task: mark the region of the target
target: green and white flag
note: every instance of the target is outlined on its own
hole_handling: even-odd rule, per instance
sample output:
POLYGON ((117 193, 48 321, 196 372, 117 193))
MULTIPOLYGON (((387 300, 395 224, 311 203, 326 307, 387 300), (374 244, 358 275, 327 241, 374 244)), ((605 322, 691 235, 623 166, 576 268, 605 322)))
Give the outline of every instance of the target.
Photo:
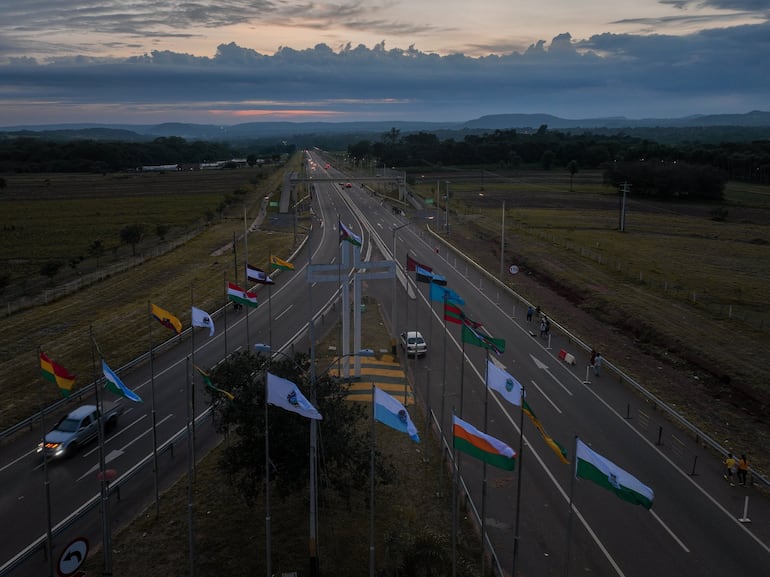
POLYGON ((652 508, 654 497, 654 493, 652 489, 644 484, 632 475, 592 450, 578 438, 576 445, 576 466, 575 471, 576 477, 587 479, 614 493, 620 498, 628 502, 640 505, 648 509, 652 508))
POLYGON ((495 364, 490 357, 487 364, 487 386, 501 394, 508 402, 516 406, 521 406, 522 386, 515 378, 506 371, 495 364))

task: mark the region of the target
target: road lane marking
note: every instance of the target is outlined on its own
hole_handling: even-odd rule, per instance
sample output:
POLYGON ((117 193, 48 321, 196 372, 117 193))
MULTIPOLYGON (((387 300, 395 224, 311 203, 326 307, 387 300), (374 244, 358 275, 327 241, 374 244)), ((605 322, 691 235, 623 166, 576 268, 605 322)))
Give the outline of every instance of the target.
POLYGON ((560 409, 551 399, 537 384, 533 379, 531 383, 559 414, 562 414, 562 411, 560 409))
POLYGON ((573 396, 573 394, 550 370, 547 365, 542 362, 533 355, 531 353, 530 356, 535 364, 537 368, 542 370, 552 378, 568 395, 573 396))
POLYGON ((294 305, 292 304, 290 304, 285 310, 277 315, 274 319, 274 320, 278 320, 285 315, 292 309, 294 305))
POLYGON ((674 534, 673 530, 669 528, 655 512, 654 510, 650 509, 649 512, 653 517, 669 534, 680 546, 686 553, 690 553, 690 551, 680 539, 674 534))

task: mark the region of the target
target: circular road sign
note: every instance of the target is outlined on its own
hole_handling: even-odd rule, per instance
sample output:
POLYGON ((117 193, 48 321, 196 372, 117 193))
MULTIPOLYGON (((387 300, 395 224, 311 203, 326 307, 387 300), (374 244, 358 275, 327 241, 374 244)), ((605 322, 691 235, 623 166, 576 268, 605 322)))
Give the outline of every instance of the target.
POLYGON ((511 265, 509 269, 509 272, 512 274, 517 274, 519 271, 519 267, 516 265, 511 265))
POLYGON ((58 573, 60 577, 67 577, 74 574, 86 559, 89 548, 89 544, 86 538, 77 538, 68 545, 61 554, 58 563, 58 573))

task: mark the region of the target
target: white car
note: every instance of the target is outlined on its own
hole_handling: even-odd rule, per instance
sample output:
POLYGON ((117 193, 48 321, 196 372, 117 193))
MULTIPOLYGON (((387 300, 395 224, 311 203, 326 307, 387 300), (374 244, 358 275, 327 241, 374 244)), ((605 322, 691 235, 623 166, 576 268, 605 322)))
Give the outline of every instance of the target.
POLYGON ((401 333, 400 338, 401 348, 406 352, 407 356, 421 356, 427 354, 427 344, 420 332, 416 331, 407 331, 401 333))

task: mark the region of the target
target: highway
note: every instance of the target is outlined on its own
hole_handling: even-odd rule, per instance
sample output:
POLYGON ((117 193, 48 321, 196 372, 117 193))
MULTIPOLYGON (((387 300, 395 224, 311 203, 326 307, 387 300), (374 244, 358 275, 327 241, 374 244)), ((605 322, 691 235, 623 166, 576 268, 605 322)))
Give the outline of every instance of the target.
MULTIPOLYGON (((440 228, 429 212, 408 211, 408 216, 395 215, 390 206, 355 184, 349 190, 331 182, 318 182, 313 200, 314 224, 307 246, 295 258, 296 269, 278 274, 267 305, 267 287, 259 287, 261 305, 255 310, 216 316, 217 334, 197 329, 193 340, 188 335, 122 379, 145 399, 143 405, 122 401, 126 409, 117 431, 106 440, 105 453, 108 466, 121 474, 153 452, 152 407, 154 401, 158 446, 185 428, 187 422, 186 391, 194 380, 196 415, 204 411, 208 396, 190 364, 210 368, 233 351, 252 348, 255 343, 270 343, 275 350, 293 341, 298 350, 308 350, 308 321, 313 316, 315 336, 336 322, 339 309, 319 315, 339 288, 334 282, 307 284, 308 264, 339 263, 339 219, 363 236, 362 258, 378 261, 396 258, 400 265, 397 281, 383 280, 366 283, 363 292, 381 302, 389 327, 422 331, 430 347, 427 356, 405 362, 418 402, 431 408, 436 431, 443 430, 449 459, 452 412, 518 450, 521 411, 485 388, 486 350, 461 343, 459 325, 444 326, 442 303, 430 302, 427 284, 414 283, 414 273, 403 273, 407 254, 447 278, 448 285, 466 301, 463 310, 492 336, 506 339, 506 351, 496 359, 525 387, 528 402, 550 435, 564 446, 573 459, 575 435, 656 491, 652 510, 632 505, 584 479, 573 481, 570 466, 560 463, 528 420, 524 418, 524 447, 514 472, 493 469, 465 455, 459 461, 462 478, 471 496, 469 516, 479 515, 484 501, 484 527, 495 557, 492 562, 510 576, 517 542, 517 574, 534 576, 578 575, 644 577, 704 576, 730 574, 761 575, 770 574, 770 504, 754 489, 728 486, 722 479, 720 463, 609 374, 587 377, 587 353, 555 329, 550 340, 538 338, 536 325, 525 320, 526 306, 423 227, 427 221, 440 228), (740 522, 746 495, 751 497, 750 523, 740 522), (575 365, 566 364, 557 353, 566 348, 578 358, 575 365)), ((0 448, 0 508, 4 519, 14 519, 14 530, 5 533, 0 554, 0 566, 46 532, 46 504, 43 466, 34 451, 40 432, 33 431, 0 448)), ((72 459, 48 466, 53 526, 99 493, 97 446, 92 445, 72 459)), ((149 467, 110 500, 113 525, 127 521, 154 501, 154 475, 149 467)), ((187 444, 183 441, 159 456, 159 491, 184 475, 187 469, 187 444)), ((55 539, 54 557, 74 537, 86 534, 93 544, 101 542, 100 519, 96 510, 55 539)), ((196 426, 195 452, 200 456, 218 440, 206 419, 196 426)), ((38 553, 7 575, 46 575, 49 563, 38 553)), ((349 180, 331 167, 327 175, 349 180)), ((440 491, 452 490, 448 476, 440 491)))

